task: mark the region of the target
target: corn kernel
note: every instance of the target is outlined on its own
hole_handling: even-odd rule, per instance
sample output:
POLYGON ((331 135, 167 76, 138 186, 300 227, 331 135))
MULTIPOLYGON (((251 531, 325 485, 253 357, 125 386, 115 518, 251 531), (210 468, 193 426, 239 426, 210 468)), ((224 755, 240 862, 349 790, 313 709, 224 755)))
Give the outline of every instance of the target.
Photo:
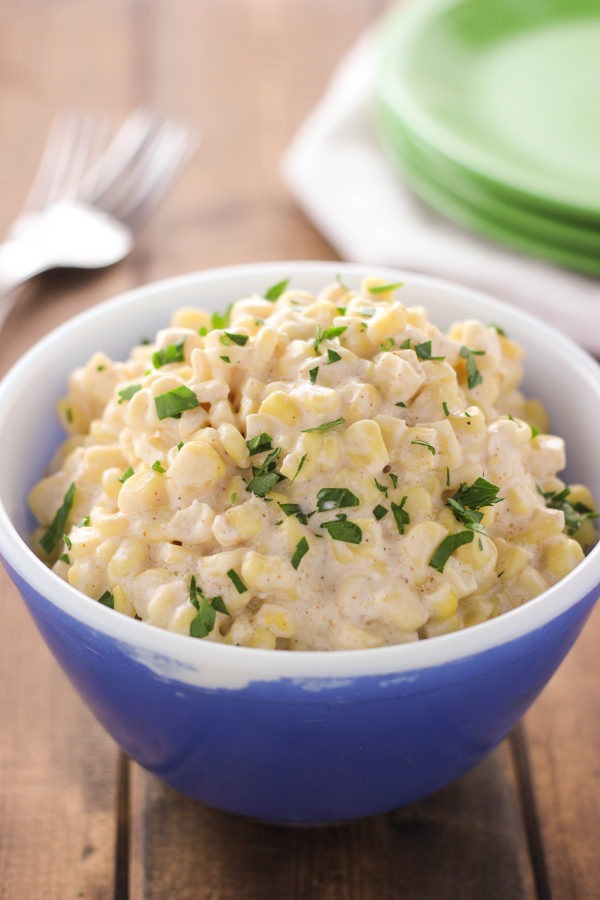
POLYGON ((346 429, 344 436, 344 445, 348 454, 355 463, 372 473, 379 473, 389 462, 389 455, 379 426, 376 421, 366 419, 352 424, 346 429))

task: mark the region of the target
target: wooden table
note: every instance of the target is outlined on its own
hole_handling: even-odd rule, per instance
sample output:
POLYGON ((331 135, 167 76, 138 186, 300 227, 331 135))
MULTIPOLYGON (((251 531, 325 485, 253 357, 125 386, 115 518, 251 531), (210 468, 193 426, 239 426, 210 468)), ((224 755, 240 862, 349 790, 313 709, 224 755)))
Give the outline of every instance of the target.
MULTIPOLYGON (((600 610, 596 611, 572 654, 512 735, 473 771, 439 794, 405 809, 343 827, 308 830, 274 829, 208 809, 173 791, 126 759, 85 708, 44 646, 7 576, 2 572, 0 656, 0 897, 9 900, 89 898, 227 898, 403 898, 495 900, 600 897, 600 704, 598 695, 600 610)), ((144 232, 128 261, 94 276, 57 272, 28 289, 1 336, 0 366, 3 371, 42 334, 75 313, 133 285, 196 269, 244 261, 295 258, 335 258, 332 250, 305 219, 277 176, 278 161, 290 138, 321 93, 335 62, 386 3, 381 0, 70 0, 6 0, 0 8, 1 75, 0 84, 0 227, 6 229, 28 188, 53 111, 58 107, 94 107, 120 117, 139 104, 175 114, 196 126, 204 139, 200 152, 144 232)))

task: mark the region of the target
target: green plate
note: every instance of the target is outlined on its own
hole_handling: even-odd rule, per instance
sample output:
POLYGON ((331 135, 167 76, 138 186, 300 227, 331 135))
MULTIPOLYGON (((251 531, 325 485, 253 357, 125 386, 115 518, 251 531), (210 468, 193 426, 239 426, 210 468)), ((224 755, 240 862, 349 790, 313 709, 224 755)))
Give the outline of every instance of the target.
POLYGON ((391 154, 403 169, 406 163, 443 188, 507 230, 515 229, 540 241, 558 245, 568 251, 600 257, 600 228, 588 227, 538 212, 513 202, 501 194, 488 190, 484 184, 470 177, 466 172, 415 139, 413 135, 397 129, 387 142, 396 148, 397 152, 391 154))
POLYGON ((519 251, 545 260, 588 276, 600 277, 600 255, 574 251, 560 244, 536 238, 530 231, 522 229, 516 220, 509 229, 501 223, 492 215, 486 213, 432 178, 429 171, 424 171, 411 159, 409 154, 402 153, 397 143, 385 148, 402 166, 404 180, 418 197, 441 214, 470 230, 499 242, 519 251))
POLYGON ((600 225, 600 0, 417 0, 393 12, 384 25, 381 62, 377 80, 377 98, 384 127, 390 136, 400 125, 492 190, 502 191, 511 201, 556 215, 600 225))

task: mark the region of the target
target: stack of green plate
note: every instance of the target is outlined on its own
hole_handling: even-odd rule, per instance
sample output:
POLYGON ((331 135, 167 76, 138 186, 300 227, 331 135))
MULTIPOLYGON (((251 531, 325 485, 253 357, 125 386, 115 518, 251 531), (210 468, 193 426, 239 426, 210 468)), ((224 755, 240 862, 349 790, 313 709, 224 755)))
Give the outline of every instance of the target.
POLYGON ((414 0, 391 13, 384 26, 376 88, 377 119, 382 142, 413 191, 438 211, 473 230, 531 254, 590 275, 600 276, 600 0, 414 0))

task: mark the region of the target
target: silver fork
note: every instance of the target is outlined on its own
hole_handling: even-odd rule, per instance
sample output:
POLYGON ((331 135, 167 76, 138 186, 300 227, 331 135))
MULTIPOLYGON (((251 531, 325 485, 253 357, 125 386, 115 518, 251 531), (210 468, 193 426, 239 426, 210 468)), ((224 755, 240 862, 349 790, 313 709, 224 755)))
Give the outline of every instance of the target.
POLYGON ((14 288, 41 272, 55 267, 98 268, 114 264, 128 254, 132 247, 134 233, 149 216, 195 151, 198 144, 184 125, 137 110, 129 115, 110 143, 106 145, 108 124, 89 115, 72 114, 65 119, 54 121, 35 180, 22 212, 12 226, 4 243, 0 245, 0 327, 18 297, 14 288))

